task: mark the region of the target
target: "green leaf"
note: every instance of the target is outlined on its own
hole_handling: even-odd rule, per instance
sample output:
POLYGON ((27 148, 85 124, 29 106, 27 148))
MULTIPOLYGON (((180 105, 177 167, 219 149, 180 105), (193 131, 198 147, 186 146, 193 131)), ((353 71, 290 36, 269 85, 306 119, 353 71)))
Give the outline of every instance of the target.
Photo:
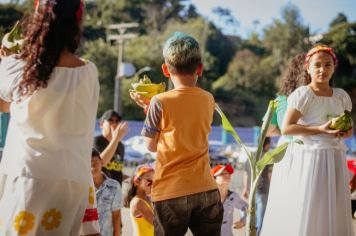
POLYGON ((225 115, 222 111, 218 104, 215 104, 215 109, 219 114, 221 118, 222 122, 222 128, 227 132, 231 134, 237 143, 241 145, 241 146, 246 152, 248 156, 251 165, 252 160, 252 156, 250 151, 248 150, 246 146, 241 140, 241 139, 225 115))
POLYGON ((287 148, 290 143, 294 143, 303 144, 303 143, 300 139, 285 143, 272 150, 265 153, 261 160, 258 161, 256 167, 257 165, 257 168, 258 172, 262 171, 266 166, 272 164, 277 163, 282 160, 285 154, 287 148))
POLYGON ((258 142, 258 148, 256 154, 256 159, 257 161, 261 159, 260 156, 261 158, 263 147, 263 145, 267 132, 269 126, 274 113, 278 105, 278 101, 276 100, 271 100, 269 103, 266 115, 266 117, 263 122, 261 129, 261 133, 258 142))
POLYGON ((236 141, 238 143, 242 145, 243 144, 239 136, 236 132, 234 128, 229 121, 218 105, 219 104, 215 104, 215 109, 219 114, 221 117, 222 122, 222 126, 224 130, 232 135, 236 141))

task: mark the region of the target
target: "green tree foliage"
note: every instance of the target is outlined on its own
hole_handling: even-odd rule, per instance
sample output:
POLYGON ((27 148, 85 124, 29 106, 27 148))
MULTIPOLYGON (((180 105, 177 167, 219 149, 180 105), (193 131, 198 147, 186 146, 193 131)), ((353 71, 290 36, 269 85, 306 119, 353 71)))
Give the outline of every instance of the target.
POLYGON ((283 8, 282 13, 282 20, 275 19, 271 26, 267 26, 264 30, 264 34, 263 45, 271 54, 274 59, 275 65, 279 67, 280 71, 282 71, 284 66, 291 57, 302 51, 306 51, 309 46, 305 44, 305 40, 309 35, 309 31, 308 27, 303 25, 301 16, 298 9, 293 5, 289 4, 283 8))
POLYGON ((348 22, 346 15, 345 15, 342 13, 338 13, 338 15, 333 19, 329 25, 330 27, 331 28, 341 23, 345 23, 348 22))
POLYGON ((117 57, 117 51, 116 47, 111 46, 101 39, 98 39, 94 41, 89 41, 85 42, 81 49, 79 53, 84 58, 89 60, 96 64, 99 74, 100 90, 100 94, 98 112, 99 115, 103 113, 104 111, 113 107, 114 93, 114 79, 116 75, 117 57))
MULTIPOLYGON (((146 72, 154 82, 168 81, 161 72, 162 56, 162 48, 165 41, 173 31, 183 31, 195 37, 200 44, 203 54, 204 72, 203 77, 199 79, 199 86, 213 92, 216 100, 227 113, 235 125, 246 126, 259 125, 269 99, 275 96, 275 83, 291 57, 300 52, 305 51, 311 46, 308 44, 309 30, 304 24, 298 9, 289 3, 282 9, 281 20, 276 19, 269 25, 264 28, 262 34, 256 31, 257 21, 254 29, 247 39, 242 39, 238 35, 230 36, 224 35, 223 31, 212 23, 197 13, 195 6, 188 0, 86 0, 86 5, 84 35, 84 42, 78 54, 94 62, 98 66, 101 89, 98 116, 104 111, 113 107, 114 91, 114 79, 116 74, 118 49, 116 45, 112 45, 106 41, 107 25, 116 23, 131 22, 139 22, 138 34, 137 38, 125 41, 124 46, 123 61, 134 64, 137 70, 147 66, 151 67, 152 71, 146 72)), ((339 13, 331 23, 328 32, 323 34, 323 41, 335 49, 340 63, 335 77, 336 85, 344 88, 349 91, 352 97, 356 97, 356 22, 348 22, 345 14, 339 13)), ((15 22, 25 14, 33 11, 33 0, 12 0, 10 4, 0 4, 0 37, 9 30, 15 22)), ((124 118, 142 120, 144 116, 141 110, 130 100, 128 92, 131 84, 137 77, 132 78, 123 78, 121 90, 124 118)), ((239 28, 238 21, 231 14, 230 9, 218 8, 214 11, 231 32, 239 28)))
POLYGON ((343 22, 345 23, 340 23, 331 28, 329 32, 324 35, 323 41, 335 49, 337 55, 339 60, 339 67, 336 76, 335 81, 337 85, 349 91, 356 86, 356 27, 356 23, 351 23, 343 22))
POLYGON ((7 4, 0 4, 0 38, 2 38, 5 33, 11 30, 11 29, 14 25, 16 21, 20 20, 23 16, 24 15, 23 10, 19 5, 11 3, 7 4))

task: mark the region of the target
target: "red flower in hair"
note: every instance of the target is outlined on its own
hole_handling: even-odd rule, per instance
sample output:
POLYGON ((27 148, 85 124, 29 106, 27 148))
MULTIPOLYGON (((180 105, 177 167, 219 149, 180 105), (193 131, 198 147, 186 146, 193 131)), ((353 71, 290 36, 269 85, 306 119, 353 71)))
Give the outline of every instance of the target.
POLYGON ((81 22, 84 9, 84 3, 83 1, 85 0, 80 0, 80 5, 76 12, 76 20, 78 25, 80 25, 81 22))
POLYGON ((34 8, 37 9, 39 5, 39 0, 34 0, 34 8))

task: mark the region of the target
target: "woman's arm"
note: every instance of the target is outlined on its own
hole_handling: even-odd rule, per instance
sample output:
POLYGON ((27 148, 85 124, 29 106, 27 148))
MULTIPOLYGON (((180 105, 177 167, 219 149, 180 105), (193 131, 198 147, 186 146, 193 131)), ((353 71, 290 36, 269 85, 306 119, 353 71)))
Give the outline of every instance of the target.
POLYGON ((10 106, 10 103, 7 102, 1 99, 0 100, 0 112, 4 112, 8 113, 10 109, 9 110, 10 106))
POLYGON ((271 137, 280 136, 281 134, 280 129, 275 125, 270 124, 268 127, 267 133, 266 135, 267 137, 271 137))
POLYGON ((282 135, 312 135, 324 133, 336 136, 336 135, 340 135, 341 131, 339 130, 332 130, 328 128, 329 125, 331 121, 319 126, 306 126, 298 124, 297 123, 301 116, 301 113, 297 110, 293 108, 288 108, 284 118, 282 129, 281 131, 282 135))

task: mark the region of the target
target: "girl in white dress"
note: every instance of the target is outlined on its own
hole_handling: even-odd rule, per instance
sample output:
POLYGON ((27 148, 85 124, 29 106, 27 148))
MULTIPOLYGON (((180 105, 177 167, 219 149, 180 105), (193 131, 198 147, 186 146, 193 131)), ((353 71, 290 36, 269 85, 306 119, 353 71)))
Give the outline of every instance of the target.
POLYGON ((95 194, 94 189, 90 189, 91 177, 90 157, 96 117, 99 89, 97 69, 93 63, 78 58, 74 53, 79 44, 83 4, 82 0, 37 0, 35 12, 24 25, 25 41, 24 47, 19 55, 9 55, 5 50, 1 50, 2 60, 0 66, 0 103, 5 106, 9 103, 11 117, 3 155, 0 165, 0 236, 24 235, 29 236, 77 236, 87 205, 94 205, 95 194))
POLYGON ((352 136, 353 127, 345 133, 339 130, 332 130, 327 127, 330 123, 328 117, 341 115, 345 110, 351 111, 352 107, 351 100, 347 93, 341 89, 331 87, 331 80, 337 63, 337 59, 332 49, 324 45, 319 45, 312 48, 308 53, 305 60, 306 78, 311 82, 306 86, 300 87, 288 97, 288 107, 282 129, 282 135, 292 135, 302 140, 305 144, 290 144, 283 160, 274 166, 268 202, 261 234, 263 236, 354 236, 351 215, 350 197, 348 172, 346 164, 346 148, 342 138, 352 136))

